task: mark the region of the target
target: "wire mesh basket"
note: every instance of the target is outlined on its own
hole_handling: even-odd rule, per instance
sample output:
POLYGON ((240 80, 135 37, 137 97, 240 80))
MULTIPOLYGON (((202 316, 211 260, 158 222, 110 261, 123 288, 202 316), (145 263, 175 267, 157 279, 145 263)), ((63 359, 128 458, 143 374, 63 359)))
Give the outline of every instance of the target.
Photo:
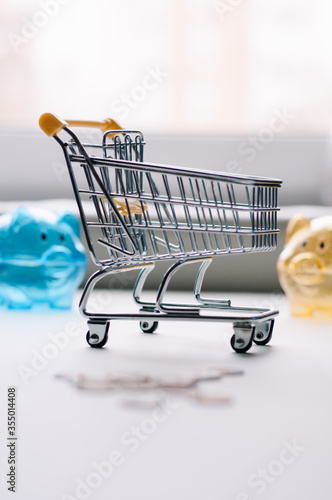
POLYGON ((55 138, 63 150, 91 256, 94 262, 101 267, 87 282, 81 301, 80 308, 83 315, 88 318, 89 330, 87 340, 92 347, 105 346, 110 320, 128 318, 140 319, 141 329, 146 332, 154 332, 160 320, 181 319, 216 320, 216 316, 206 315, 204 309, 217 309, 222 311, 217 320, 233 322, 235 333, 230 343, 237 352, 246 352, 253 342, 266 343, 270 340, 275 316, 279 312, 270 310, 233 307, 229 300, 202 299, 200 292, 204 274, 213 257, 219 255, 273 250, 277 243, 278 190, 282 181, 273 179, 244 176, 154 164, 144 162, 144 149, 145 143, 142 133, 138 131, 123 131, 112 119, 101 122, 64 122, 50 114, 41 116, 40 124, 44 131, 55 138), (86 307, 89 296, 96 283, 107 274, 132 270, 140 270, 134 290, 134 298, 141 308, 138 314, 94 314, 87 311, 86 307), (194 293, 199 305, 165 304, 163 299, 170 279, 179 268, 193 262, 200 262, 194 293), (143 302, 140 298, 144 283, 155 262, 167 260, 171 261, 170 267, 162 278, 155 302, 143 302), (100 143, 80 140, 69 126, 99 126, 104 132, 100 143), (85 207, 92 202, 95 213, 91 217, 85 207), (62 131, 67 134, 67 140, 63 140, 58 134, 62 131))

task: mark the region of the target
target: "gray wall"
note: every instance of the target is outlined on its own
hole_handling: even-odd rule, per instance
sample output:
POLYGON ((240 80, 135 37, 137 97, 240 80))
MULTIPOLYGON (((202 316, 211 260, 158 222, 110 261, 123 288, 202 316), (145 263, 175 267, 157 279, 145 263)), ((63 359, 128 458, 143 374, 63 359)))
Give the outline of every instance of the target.
MULTIPOLYGON (((189 167, 280 178, 285 182, 280 194, 280 205, 305 204, 320 204, 324 201, 322 195, 326 185, 327 165, 332 162, 330 157, 329 136, 277 136, 270 142, 265 144, 247 136, 169 136, 146 135, 145 161, 169 164, 189 167), (249 139, 255 144, 250 146, 249 139)), ((53 198, 72 198, 72 193, 64 168, 64 161, 61 150, 54 140, 47 137, 40 131, 14 133, 0 130, 1 173, 0 201, 19 200, 35 200, 53 198)))
MULTIPOLYGON (((329 138, 325 136, 277 136, 270 143, 255 142, 255 137, 241 136, 159 136, 150 134, 145 137, 147 142, 145 160, 151 162, 179 165, 188 167, 278 178, 283 179, 283 186, 280 191, 279 203, 282 208, 279 219, 280 236, 278 250, 274 252, 242 255, 226 255, 215 258, 206 275, 205 288, 209 290, 258 290, 265 291, 278 289, 279 285, 276 270, 276 262, 283 245, 285 229, 291 215, 300 211, 305 213, 310 217, 331 212, 329 208, 322 206, 330 197, 330 176, 329 172, 330 152, 329 138), (295 205, 307 205, 300 208, 295 205)), ((37 204, 56 210, 67 208, 75 209, 72 193, 61 150, 54 140, 48 138, 40 131, 14 133, 3 130, 0 134, 1 164, 0 213, 9 211, 19 204, 28 204, 32 199, 37 204)), ((197 265, 187 266, 174 278, 172 287, 179 289, 188 289, 193 282, 197 265)), ((113 284, 121 288, 131 286, 133 278, 127 272, 125 280, 118 276, 113 284)), ((155 287, 165 266, 162 262, 148 283, 151 287, 155 287)), ((88 272, 89 276, 96 268, 90 263, 88 272)))

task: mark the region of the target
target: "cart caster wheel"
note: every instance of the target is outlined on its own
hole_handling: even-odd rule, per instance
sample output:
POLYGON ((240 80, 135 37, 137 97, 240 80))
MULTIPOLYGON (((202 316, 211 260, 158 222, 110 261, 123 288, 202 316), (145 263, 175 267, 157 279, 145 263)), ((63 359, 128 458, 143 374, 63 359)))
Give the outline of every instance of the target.
POLYGON ((151 334, 155 332, 158 326, 158 322, 146 321, 141 321, 140 323, 140 327, 142 331, 142 332, 151 334))
POLYGON ((234 350, 235 352, 240 353, 246 353, 252 346, 252 340, 250 340, 248 344, 244 345, 244 341, 241 339, 236 340, 236 338, 235 333, 231 338, 231 346, 234 350))
POLYGON ((108 334, 106 333, 104 337, 99 341, 99 337, 98 335, 89 331, 88 330, 86 337, 87 343, 91 346, 89 347, 97 348, 101 348, 105 346, 108 340, 108 334))
POLYGON ((260 324, 257 324, 253 341, 258 345, 264 345, 268 344, 272 337, 272 334, 274 326, 274 319, 272 319, 267 321, 260 324))
POLYGON ((105 346, 108 340, 108 336, 109 322, 105 325, 94 325, 90 323, 90 328, 92 329, 88 331, 86 337, 87 342, 91 348, 101 348, 105 346))
POLYGON ((234 326, 234 334, 231 338, 231 346, 235 352, 240 353, 246 353, 252 346, 254 336, 255 332, 255 326, 234 326))

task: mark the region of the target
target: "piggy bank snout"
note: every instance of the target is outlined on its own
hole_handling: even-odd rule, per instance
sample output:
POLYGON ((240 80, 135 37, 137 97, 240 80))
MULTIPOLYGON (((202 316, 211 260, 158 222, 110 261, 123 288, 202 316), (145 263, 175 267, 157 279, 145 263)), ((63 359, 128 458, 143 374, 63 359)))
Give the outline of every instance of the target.
POLYGON ((290 260, 289 265, 289 271, 293 274, 294 280, 301 284, 308 285, 313 284, 317 284, 321 283, 324 279, 324 267, 318 256, 311 252, 307 252, 296 255, 290 260))
POLYGON ((73 257, 72 252, 68 249, 64 247, 58 246, 53 246, 45 252, 42 259, 44 267, 46 268, 46 270, 53 274, 62 273, 69 269, 73 263, 73 257))

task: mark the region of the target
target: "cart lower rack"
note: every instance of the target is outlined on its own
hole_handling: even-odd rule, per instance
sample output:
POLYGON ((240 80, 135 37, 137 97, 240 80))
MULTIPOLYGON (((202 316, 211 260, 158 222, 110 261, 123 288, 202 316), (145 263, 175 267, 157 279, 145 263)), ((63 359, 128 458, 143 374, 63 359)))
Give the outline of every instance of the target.
POLYGON ((91 258, 101 269, 94 273, 86 283, 80 303, 80 311, 88 320, 87 341, 91 347, 103 347, 107 342, 110 321, 118 319, 133 319, 139 321, 142 332, 154 333, 159 321, 182 320, 232 322, 235 330, 230 344, 236 352, 246 352, 254 342, 262 346, 270 341, 277 311, 263 308, 234 307, 229 300, 206 299, 200 296, 204 275, 214 256, 229 254, 274 250, 277 242, 277 195, 281 180, 236 175, 145 163, 143 159, 144 139, 141 132, 122 130, 112 119, 99 122, 64 121, 48 113, 40 117, 40 126, 47 135, 53 136, 63 149, 91 258), (133 293, 134 299, 140 309, 135 313, 95 313, 87 309, 89 297, 97 282, 108 275, 133 270, 139 272, 133 293), (194 288, 195 304, 168 304, 164 299, 171 278, 180 268, 193 263, 200 263, 194 288), (163 276, 154 302, 143 301, 141 295, 147 277, 157 262, 170 260, 170 266, 163 276), (70 127, 99 127, 104 134, 99 144, 91 134, 81 141, 70 127), (92 202, 95 212, 92 218, 87 207, 92 202))

